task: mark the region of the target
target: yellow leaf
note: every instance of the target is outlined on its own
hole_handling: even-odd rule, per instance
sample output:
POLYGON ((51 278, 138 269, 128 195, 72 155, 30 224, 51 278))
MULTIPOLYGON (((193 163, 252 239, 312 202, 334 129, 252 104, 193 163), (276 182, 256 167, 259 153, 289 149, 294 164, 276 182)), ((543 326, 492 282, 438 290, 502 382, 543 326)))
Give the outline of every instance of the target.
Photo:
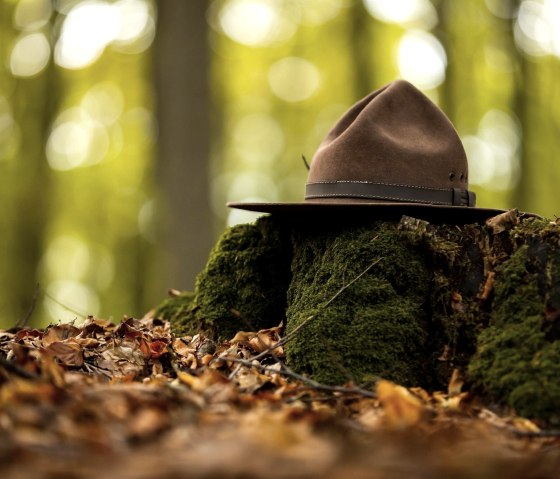
POLYGON ((448 394, 451 398, 460 394, 464 383, 463 378, 459 370, 456 367, 453 371, 450 381, 448 385, 448 394))
POLYGON ((425 410, 420 400, 411 394, 406 388, 397 385, 389 381, 382 380, 377 383, 376 392, 386 416, 386 418, 390 425, 400 427, 415 425, 421 420, 425 410))

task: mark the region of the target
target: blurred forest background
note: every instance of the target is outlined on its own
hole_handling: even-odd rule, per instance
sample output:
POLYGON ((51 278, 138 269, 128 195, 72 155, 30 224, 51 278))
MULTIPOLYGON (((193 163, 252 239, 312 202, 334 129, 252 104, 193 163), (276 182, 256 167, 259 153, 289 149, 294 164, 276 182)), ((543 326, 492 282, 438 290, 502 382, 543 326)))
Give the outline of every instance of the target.
POLYGON ((118 320, 125 314, 139 316, 163 299, 168 288, 192 289, 195 274, 203 267, 209 250, 225 226, 253 219, 248 213, 226 209, 226 200, 301 201, 306 174, 300 155, 310 158, 331 125, 350 105, 373 90, 399 77, 412 81, 442 107, 455 124, 469 153, 471 186, 478 194, 478 206, 516 207, 552 218, 560 212, 557 194, 560 183, 560 0, 114 0, 0 0, 0 326, 11 327, 28 312, 36 296, 33 324, 79 319, 88 313, 118 320))

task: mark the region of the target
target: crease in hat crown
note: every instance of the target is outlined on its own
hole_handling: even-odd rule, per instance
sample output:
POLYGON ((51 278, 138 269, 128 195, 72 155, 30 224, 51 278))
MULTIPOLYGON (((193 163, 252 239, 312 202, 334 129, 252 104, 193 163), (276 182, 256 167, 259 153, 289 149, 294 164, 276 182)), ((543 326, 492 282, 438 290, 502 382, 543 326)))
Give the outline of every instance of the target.
POLYGON ((442 111, 409 82, 398 80, 372 93, 357 103, 345 113, 329 132, 313 157, 306 187, 305 202, 336 202, 343 199, 357 201, 422 203, 427 204, 457 206, 475 206, 475 194, 468 191, 468 164, 464 148, 454 127, 442 111))
POLYGON ((505 210, 475 207, 476 195, 468 189, 468 163, 466 154, 458 134, 449 119, 430 99, 407 81, 397 80, 373 92, 355 104, 335 123, 313 156, 306 183, 304 200, 296 203, 260 203, 243 202, 227 203, 230 207, 259 212, 296 215, 301 214, 362 214, 391 215, 406 214, 438 221, 462 222, 484 220, 505 210))

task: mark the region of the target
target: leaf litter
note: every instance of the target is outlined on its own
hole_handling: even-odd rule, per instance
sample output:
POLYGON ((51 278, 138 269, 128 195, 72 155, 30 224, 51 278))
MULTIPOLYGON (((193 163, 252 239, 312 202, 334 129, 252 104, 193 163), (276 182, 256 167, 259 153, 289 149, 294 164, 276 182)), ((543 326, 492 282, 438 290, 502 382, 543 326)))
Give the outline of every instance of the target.
POLYGON ((292 477, 358 478, 363 477, 483 477, 537 478, 556 477, 560 462, 560 434, 541 429, 538 424, 504 411, 492 410, 464 388, 459 372, 454 373, 447 391, 430 393, 420 388, 406 388, 382 379, 368 390, 351 384, 335 388, 324 386, 292 372, 284 361, 282 326, 256 332, 238 332, 231 340, 217 344, 202 335, 175 337, 168 323, 148 316, 142 319, 125 318, 119 325, 89 316, 82 325, 60 324, 43 329, 0 331, 0 455, 2 478, 76 478, 119 477, 123 478, 292 477))

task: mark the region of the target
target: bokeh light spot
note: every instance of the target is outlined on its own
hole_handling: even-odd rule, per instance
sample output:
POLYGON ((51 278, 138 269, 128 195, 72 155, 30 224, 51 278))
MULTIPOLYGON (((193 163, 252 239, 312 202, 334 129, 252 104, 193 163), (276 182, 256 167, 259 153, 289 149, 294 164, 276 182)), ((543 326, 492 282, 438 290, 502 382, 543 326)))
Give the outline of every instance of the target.
POLYGON ((24 77, 28 77, 36 75, 42 71, 47 66, 50 56, 50 46, 48 41, 43 33, 38 32, 24 35, 17 40, 11 52, 10 59, 10 70, 14 76, 24 77))
POLYGON ((337 16, 345 5, 347 3, 341 0, 299 0, 299 7, 301 14, 301 19, 302 23, 313 25, 321 25, 331 20, 337 16))
POLYGON ((284 147, 284 134, 277 120, 269 115, 256 113, 241 118, 235 127, 233 133, 234 147, 241 161, 246 165, 250 167, 269 167, 270 163, 281 153, 284 147))
POLYGON ((521 141, 521 132, 515 119, 503 111, 494 109, 487 112, 480 121, 477 134, 468 136, 462 140, 469 159, 469 183, 479 185, 494 191, 505 191, 514 187, 519 179, 520 166, 519 161, 519 149, 521 141))
POLYGON ((51 282, 46 289, 46 295, 44 301, 45 308, 49 315, 52 321, 70 322, 76 319, 80 319, 79 316, 93 315, 95 316, 99 314, 100 302, 97 293, 89 286, 79 281, 63 280, 51 282))
POLYGON ((77 167, 93 165, 103 160, 109 150, 109 137, 105 128, 99 121, 93 120, 83 108, 76 107, 65 111, 56 120, 46 145, 46 154, 49 165, 53 170, 66 171, 77 167))
POLYGON ((252 171, 247 171, 237 175, 236 174, 228 189, 227 201, 241 201, 241 198, 253 197, 256 198, 261 198, 262 201, 273 202, 277 201, 278 197, 278 191, 276 185, 268 175, 252 171))
POLYGON ((514 29, 515 39, 517 46, 526 53, 534 56, 553 55, 560 57, 560 2, 557 0, 525 0, 520 5, 514 29))
POLYGON ((117 10, 105 1, 90 0, 78 3, 75 7, 70 10, 62 26, 61 34, 55 49, 55 62, 64 68, 75 69, 86 67, 98 59, 108 44, 116 38, 120 30, 120 21, 117 10))
POLYGON ((145 0, 121 0, 114 3, 98 0, 87 0, 77 4, 70 9, 63 23, 60 36, 55 48, 55 60, 58 65, 68 69, 78 69, 86 67, 96 61, 108 45, 115 44, 122 51, 128 51, 127 45, 132 45, 130 53, 135 53, 144 49, 150 44, 153 38, 153 22, 148 5, 145 0), (140 48, 134 47, 136 40, 139 40, 140 48))
POLYGON ((115 2, 114 7, 117 9, 119 17, 121 18, 119 30, 115 38, 116 41, 126 43, 132 42, 142 35, 145 30, 148 26, 151 17, 148 3, 143 0, 122 0, 115 2))
POLYGON ((426 32, 418 31, 409 31, 401 39, 398 49, 398 66, 401 76, 423 89, 432 89, 440 85, 445 79, 445 72, 447 64, 447 57, 444 48, 434 35, 426 32))
POLYGON ((21 30, 36 30, 47 24, 52 14, 52 0, 19 0, 14 13, 14 25, 21 30))
POLYGON ((321 82, 321 76, 316 66, 312 63, 302 58, 296 57, 286 57, 276 62, 269 68, 268 79, 270 87, 274 94, 283 100, 290 102, 297 102, 305 100, 311 97, 317 90, 321 82))
POLYGON ((44 259, 47 275, 52 278, 63 279, 82 280, 87 274, 91 265, 91 256, 87 244, 74 236, 67 235, 63 235, 57 237, 49 243, 44 259))
POLYGON ((437 13, 431 1, 427 0, 364 0, 364 4, 369 13, 374 17, 384 22, 393 23, 425 29, 431 29, 437 24, 438 20, 437 13))
POLYGON ((115 82, 108 81, 99 83, 90 88, 84 96, 81 103, 84 108, 93 119, 97 120, 106 125, 110 125, 119 119, 123 112, 124 104, 124 97, 122 91, 115 82))
POLYGON ((249 46, 267 46, 285 41, 291 37, 295 31, 296 25, 289 19, 285 17, 279 7, 279 3, 271 0, 230 0, 223 5, 218 14, 219 25, 224 33, 233 40, 241 44, 249 46))
POLYGON ((131 54, 135 54, 145 51, 152 43, 155 37, 155 26, 154 15, 150 8, 150 4, 145 0, 120 0, 115 3, 114 7, 117 11, 120 18, 120 29, 115 39, 112 43, 112 47, 118 51, 131 54))

